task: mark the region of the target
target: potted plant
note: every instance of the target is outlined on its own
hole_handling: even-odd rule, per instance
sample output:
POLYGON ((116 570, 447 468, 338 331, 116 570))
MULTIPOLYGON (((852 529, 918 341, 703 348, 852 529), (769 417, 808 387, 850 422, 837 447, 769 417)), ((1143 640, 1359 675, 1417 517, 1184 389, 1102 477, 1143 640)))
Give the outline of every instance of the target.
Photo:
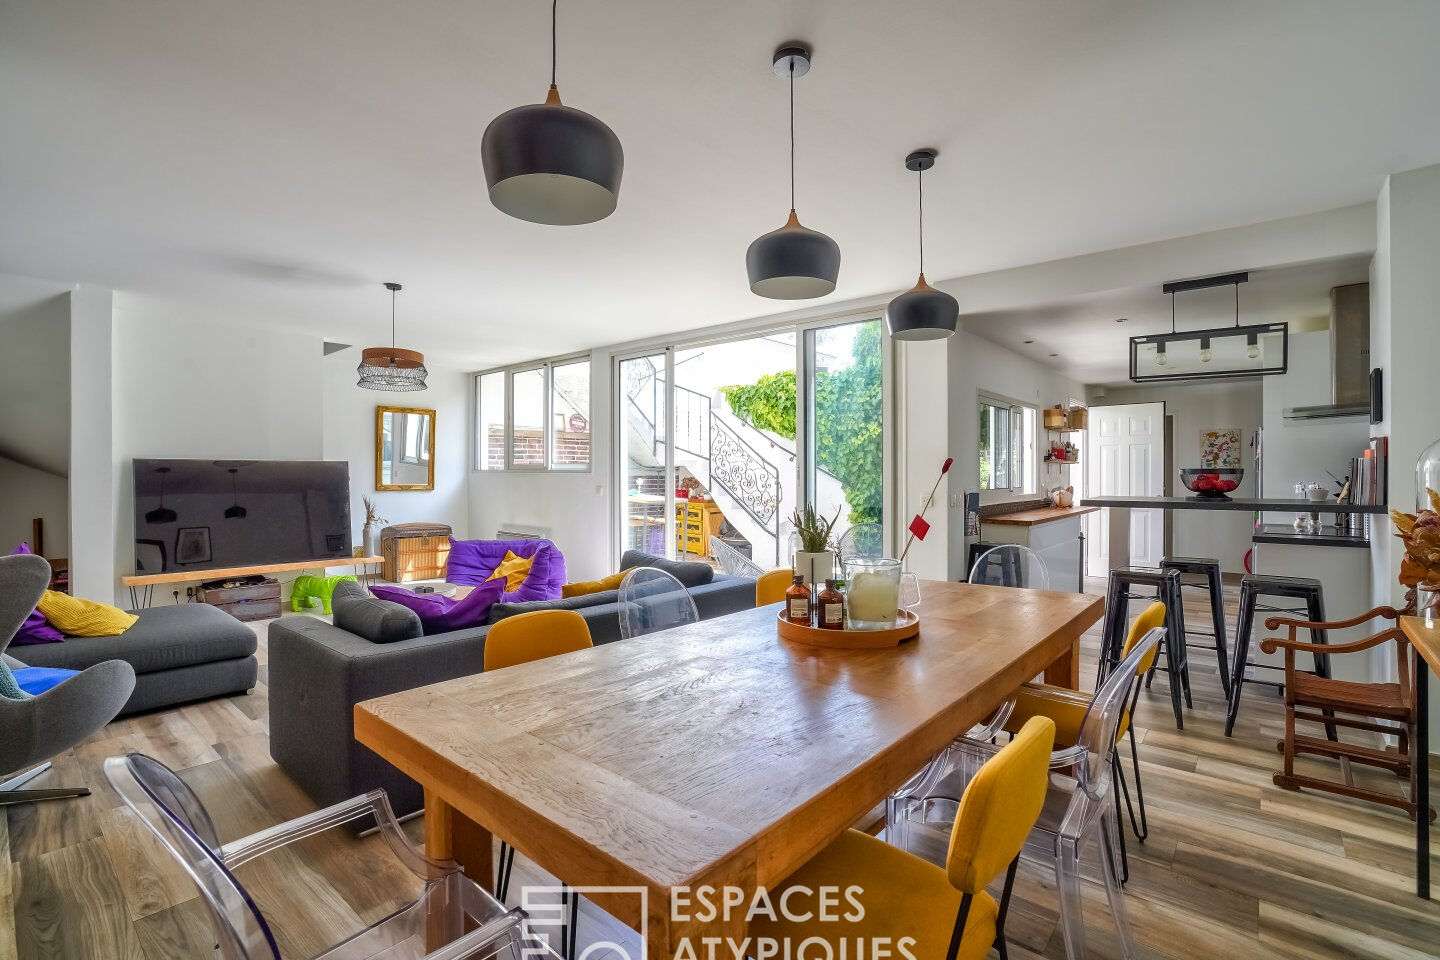
POLYGON ((365 556, 377 556, 379 547, 378 538, 378 525, 388 523, 386 519, 380 517, 375 502, 369 496, 362 496, 362 504, 365 510, 365 517, 362 528, 362 547, 365 556))
POLYGON ((828 521, 811 506, 807 505, 795 509, 790 518, 798 540, 798 546, 793 559, 793 568, 796 573, 804 575, 807 581, 813 584, 819 584, 834 576, 834 557, 830 548, 831 534, 839 516, 839 510, 828 521))
POLYGON ((1440 597, 1440 496, 1435 490, 1426 488, 1431 509, 1419 509, 1412 515, 1392 509, 1390 515, 1405 549, 1398 577, 1399 582, 1407 588, 1407 610, 1423 617, 1427 610, 1433 610, 1440 597))

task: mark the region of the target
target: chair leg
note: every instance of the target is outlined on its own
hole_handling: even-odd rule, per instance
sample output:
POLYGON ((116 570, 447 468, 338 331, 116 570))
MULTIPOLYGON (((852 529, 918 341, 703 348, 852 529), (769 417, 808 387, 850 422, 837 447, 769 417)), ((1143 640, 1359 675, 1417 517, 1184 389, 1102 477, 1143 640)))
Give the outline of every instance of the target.
POLYGON ((1097 677, 1097 688, 1118 660, 1122 642, 1119 638, 1123 633, 1123 625, 1127 615, 1128 602, 1124 597, 1124 592, 1116 578, 1112 575, 1107 584, 1107 590, 1104 623, 1102 631, 1103 649, 1097 677))
POLYGON ((1168 591, 1174 604, 1179 640, 1173 647, 1174 656, 1178 658, 1178 671, 1182 686, 1186 708, 1194 709, 1188 666, 1188 636, 1185 621, 1182 590, 1179 581, 1175 581, 1172 590, 1168 591))
POLYGON ((566 922, 565 950, 564 955, 567 960, 575 960, 577 949, 577 935, 579 904, 579 894, 573 890, 567 887, 565 892, 566 922))
POLYGON ((62 788, 23 790, 12 790, 0 791, 0 807, 51 800, 76 798, 90 795, 91 791, 83 786, 78 788, 62 788))
MULTIPOLYGON (((1124 775, 1118 759, 1118 755, 1113 752, 1111 758, 1113 779, 1121 785, 1121 789, 1113 795, 1114 814, 1118 821, 1121 796, 1123 792, 1126 804, 1129 805, 1129 796, 1128 791, 1124 785, 1124 775)), ((1129 876, 1128 863, 1128 856, 1122 831, 1118 852, 1121 861, 1120 868, 1123 883, 1128 883, 1129 876)))
POLYGON ((1223 604, 1223 585, 1219 565, 1207 569, 1213 629, 1216 646, 1218 666, 1222 690, 1228 701, 1231 685, 1223 604))
POLYGON ((1005 883, 1003 889, 996 920, 996 933, 993 945, 998 953, 1001 960, 1008 960, 1008 953, 1005 935, 1005 927, 1008 910, 1019 861, 1018 855, 1011 862, 1007 870, 1005 883))
POLYGON ((1184 643, 1183 622, 1178 607, 1173 598, 1167 597, 1165 652, 1166 668, 1170 685, 1170 693, 1177 729, 1183 729, 1184 724, 1182 700, 1183 692, 1183 679, 1179 665, 1183 659, 1184 643))
POLYGON ((1237 623, 1235 653, 1231 675, 1230 691, 1225 730, 1225 737, 1232 736, 1240 705, 1241 695, 1247 663, 1252 630, 1256 597, 1252 589, 1248 586, 1242 586, 1239 615, 1237 623))
POLYGON ((1148 822, 1144 802, 1140 768, 1138 758, 1138 750, 1132 729, 1128 734, 1135 780, 1135 800, 1133 804, 1122 764, 1116 756, 1115 770, 1121 789, 1120 793, 1125 802, 1132 830, 1138 841, 1142 843, 1148 838, 1148 822), (1137 823, 1136 810, 1137 805, 1139 810, 1139 817, 1137 823))
MULTIPOLYGON (((1313 622, 1324 622, 1324 613, 1323 598, 1318 592, 1307 596, 1307 614, 1313 622)), ((1314 654, 1314 668, 1317 675, 1326 678, 1330 678, 1330 664, 1328 654, 1314 654)), ((1312 641, 1317 644, 1328 644, 1327 631, 1311 630, 1312 641)), ((1333 742, 1338 741, 1338 732, 1335 724, 1327 722, 1325 726, 1327 738, 1333 742)), ((1328 718, 1334 718, 1334 710, 1324 709, 1321 713, 1328 718)))
MULTIPOLYGON (((1116 925, 1121 947, 1121 955, 1127 960, 1134 960, 1135 949, 1124 901, 1124 893, 1113 868, 1113 857, 1111 868, 1103 870, 1106 892, 1116 925)), ((1117 843, 1123 843, 1117 820, 1112 811, 1104 816, 1104 845, 1108 848, 1117 843)))
POLYGON ((502 903, 506 902, 514 861, 515 849, 502 840, 498 860, 498 874, 496 886, 497 896, 502 903))
MULTIPOLYGON (((1059 853, 1055 862, 1057 884, 1060 906, 1060 919, 1067 960, 1084 960, 1086 955, 1078 848, 1072 841, 1062 839, 1059 844, 1059 853)), ((1105 871, 1108 877, 1109 871, 1108 866, 1105 871)))

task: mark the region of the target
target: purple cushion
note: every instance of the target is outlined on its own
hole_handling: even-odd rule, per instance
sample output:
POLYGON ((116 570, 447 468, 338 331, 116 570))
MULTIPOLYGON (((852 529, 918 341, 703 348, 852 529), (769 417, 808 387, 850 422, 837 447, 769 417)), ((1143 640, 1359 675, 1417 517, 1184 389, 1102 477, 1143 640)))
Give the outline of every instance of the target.
MULTIPOLYGON (((19 646, 61 642, 65 637, 59 630, 49 624, 45 616, 35 609, 28 616, 10 642, 11 646, 19 646)), ((33 552, 27 542, 22 542, 11 551, 11 555, 27 555, 33 552)))
POLYGON ((457 599, 437 594, 418 594, 400 587, 375 586, 370 589, 376 597, 402 605, 415 612, 419 617, 424 635, 434 635, 487 624, 490 607, 501 599, 505 582, 499 579, 476 585, 467 596, 457 599))
POLYGON ((552 541, 540 539, 500 541, 477 540, 459 541, 452 538, 446 580, 456 584, 484 584, 509 551, 522 558, 533 558, 531 569, 525 581, 514 591, 503 594, 502 601, 507 603, 559 599, 566 579, 564 556, 552 541))

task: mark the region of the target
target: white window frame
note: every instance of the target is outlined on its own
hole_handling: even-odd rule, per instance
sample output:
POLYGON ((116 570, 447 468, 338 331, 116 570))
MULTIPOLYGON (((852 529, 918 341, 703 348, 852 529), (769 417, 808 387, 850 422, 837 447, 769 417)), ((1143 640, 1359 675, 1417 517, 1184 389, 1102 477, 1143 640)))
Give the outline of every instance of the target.
POLYGON ((476 452, 471 472, 564 473, 580 474, 592 472, 595 457, 594 444, 594 373, 591 353, 585 352, 479 371, 472 374, 472 403, 475 415, 476 452), (582 362, 586 364, 590 372, 591 448, 589 460, 584 464, 558 464, 554 462, 554 428, 553 418, 554 368, 574 365, 582 362), (543 370, 542 429, 543 463, 514 463, 514 381, 515 375, 543 370), (503 467, 488 467, 483 464, 483 447, 479 435, 483 422, 480 387, 481 378, 498 374, 504 376, 504 408, 503 467))
MULTIPOLYGON (((1020 471, 1016 470, 1013 455, 1015 447, 1013 440, 1010 445, 1011 461, 1009 465, 1010 485, 1006 487, 995 487, 979 490, 981 502, 992 502, 1019 499, 1036 495, 1040 487, 1039 466, 1040 411, 1035 405, 986 391, 977 391, 975 406, 970 415, 975 417, 981 404, 998 409, 1009 409, 1010 415, 1011 437, 1018 428, 1024 434, 1024 419, 1027 412, 1034 418, 1025 462, 1020 471), (1017 481, 1016 473, 1024 474, 1017 481)), ((980 440, 977 427, 975 452, 976 456, 977 482, 979 481, 978 468, 981 453, 980 440)))

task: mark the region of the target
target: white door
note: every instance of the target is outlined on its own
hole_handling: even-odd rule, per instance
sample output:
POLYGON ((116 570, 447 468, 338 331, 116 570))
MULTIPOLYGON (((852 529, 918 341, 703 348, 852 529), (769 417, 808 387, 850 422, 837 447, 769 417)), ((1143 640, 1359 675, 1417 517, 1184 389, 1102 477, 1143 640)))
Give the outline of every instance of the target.
MULTIPOLYGON (((1091 497, 1112 496, 1162 496, 1164 487, 1164 436, 1165 406, 1162 402, 1091 407, 1086 439, 1086 494, 1091 497)), ((1163 510, 1130 510, 1130 554, 1127 563, 1138 566, 1158 566, 1163 554, 1163 510)), ((1093 576, 1103 576, 1112 566, 1109 550, 1109 508, 1087 515, 1087 567, 1093 576)), ((1122 557, 1114 565, 1126 562, 1122 557)))

